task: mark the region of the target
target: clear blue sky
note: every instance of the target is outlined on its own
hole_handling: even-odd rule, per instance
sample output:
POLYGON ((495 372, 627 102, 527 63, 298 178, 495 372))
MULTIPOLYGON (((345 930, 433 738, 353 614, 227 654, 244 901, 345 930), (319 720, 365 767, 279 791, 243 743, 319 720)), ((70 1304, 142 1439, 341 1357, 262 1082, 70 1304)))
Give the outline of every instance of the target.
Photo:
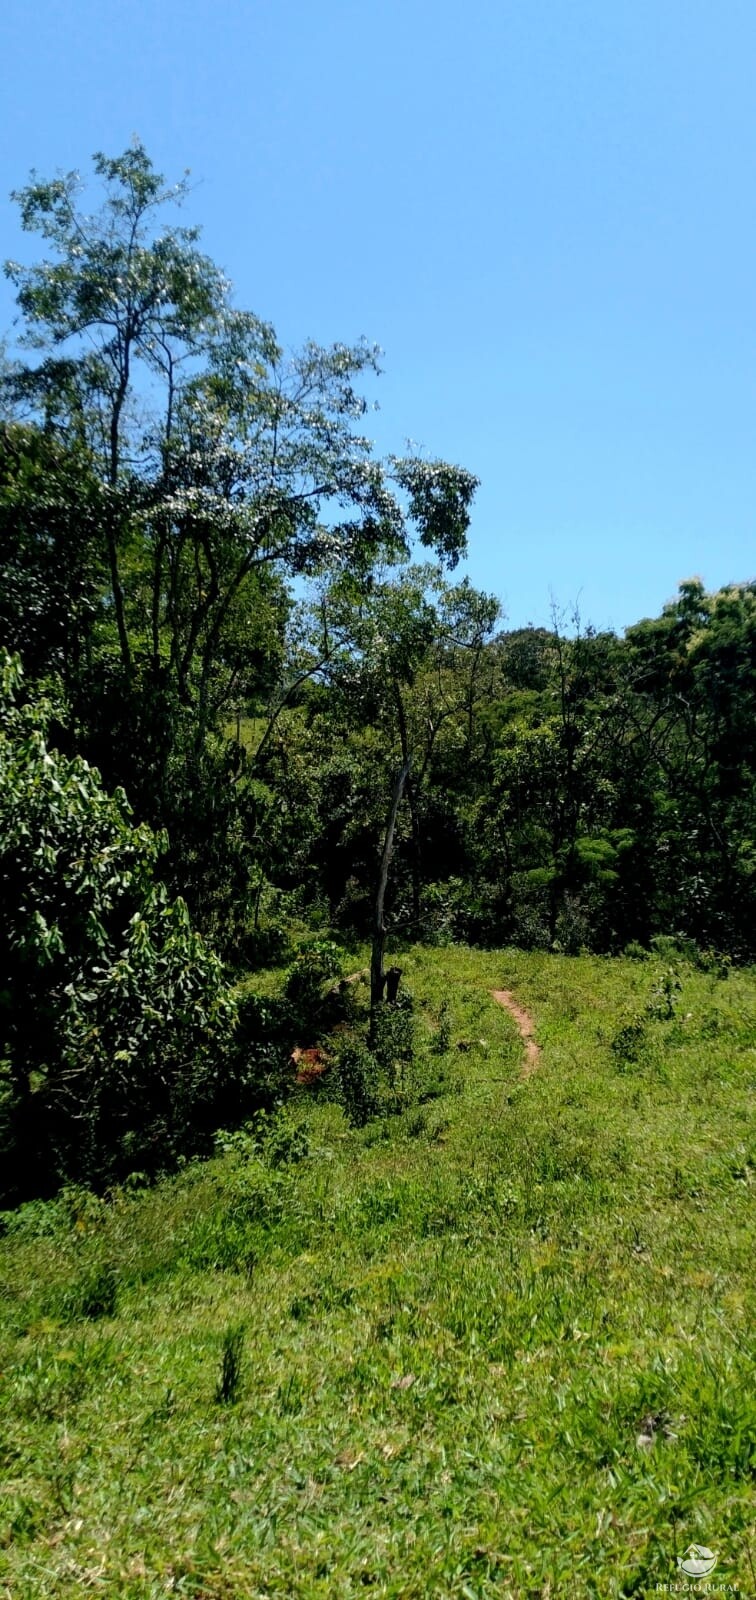
MULTIPOLYGON (((620 627, 658 610, 682 578, 698 572, 709 587, 756 574, 756 5, 743 0, 381 0, 51 0, 4 0, 0 22, 3 91, 0 115, 0 253, 29 255, 7 195, 30 171, 87 166, 95 148, 118 153, 136 132, 167 177, 190 167, 197 182, 190 213, 204 227, 204 245, 235 280, 238 301, 272 320, 283 342, 368 336, 386 351, 374 435, 380 448, 401 450, 407 437, 472 469, 481 477, 468 568, 474 580, 504 598, 511 625, 547 620, 551 594, 596 624, 620 627)), ((11 319, 8 285, 0 291, 1 324, 11 319)))

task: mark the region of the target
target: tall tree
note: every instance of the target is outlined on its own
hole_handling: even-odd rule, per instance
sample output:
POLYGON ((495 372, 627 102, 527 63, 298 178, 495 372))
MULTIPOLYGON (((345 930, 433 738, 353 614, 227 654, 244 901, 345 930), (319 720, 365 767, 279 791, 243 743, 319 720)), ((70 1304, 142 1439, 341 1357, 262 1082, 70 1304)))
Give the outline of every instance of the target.
MULTIPOLYGON (((475 478, 459 467, 415 457, 376 459, 362 423, 369 406, 358 385, 378 370, 378 350, 362 341, 323 349, 313 343, 287 358, 267 322, 232 305, 226 276, 199 250, 197 229, 171 225, 166 214, 187 198, 187 179, 169 187, 137 142, 117 158, 95 155, 93 169, 105 192, 99 210, 85 210, 78 173, 32 182, 16 194, 24 228, 40 235, 52 254, 31 267, 9 262, 6 269, 17 290, 27 352, 4 377, 3 390, 16 412, 63 446, 87 452, 100 496, 104 582, 93 668, 74 693, 84 745, 111 783, 125 782, 140 815, 180 838, 189 797, 206 796, 193 837, 230 835, 226 801, 214 803, 227 782, 229 757, 216 749, 223 718, 241 695, 264 691, 277 676, 291 578, 347 570, 365 578, 376 561, 405 560, 415 540, 452 568, 464 552, 475 478)), ((72 538, 80 511, 71 507, 72 538)))

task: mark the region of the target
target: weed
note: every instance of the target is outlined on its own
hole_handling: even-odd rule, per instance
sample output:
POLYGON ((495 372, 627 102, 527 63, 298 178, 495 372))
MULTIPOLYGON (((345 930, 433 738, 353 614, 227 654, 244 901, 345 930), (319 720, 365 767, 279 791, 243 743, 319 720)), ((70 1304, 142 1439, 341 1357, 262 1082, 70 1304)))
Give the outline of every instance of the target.
POLYGON ((646 1014, 651 1018, 669 1020, 674 1016, 682 986, 679 973, 674 966, 668 966, 658 974, 651 997, 647 1005, 646 1014))
POLYGON ((620 1028, 611 1041, 611 1049, 618 1063, 622 1065, 638 1062, 645 1050, 648 1042, 646 1025, 642 1017, 636 1016, 630 1019, 620 1028))
POLYGON ((445 1055, 451 1047, 452 1033, 448 1001, 444 1000, 440 1009, 437 1029, 433 1037, 431 1047, 435 1055, 445 1055))
POLYGON ((624 947, 623 956, 627 959, 640 962, 648 960, 649 954, 646 948, 638 941, 631 941, 624 947))
POLYGON ((117 1307, 118 1287, 116 1274, 109 1265, 97 1263, 86 1272, 63 1298, 63 1308, 70 1321, 80 1318, 94 1321, 115 1316, 117 1307))

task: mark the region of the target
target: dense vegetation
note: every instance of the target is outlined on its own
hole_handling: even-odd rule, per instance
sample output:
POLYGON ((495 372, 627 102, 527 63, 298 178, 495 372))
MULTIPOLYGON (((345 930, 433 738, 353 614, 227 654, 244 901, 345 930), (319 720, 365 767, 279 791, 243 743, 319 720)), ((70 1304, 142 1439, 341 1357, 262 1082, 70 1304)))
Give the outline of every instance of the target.
POLYGON ((272 1097, 287 1052, 304 1026, 302 998, 274 1016, 247 992, 233 1050, 227 1036, 234 1006, 221 992, 216 956, 236 975, 273 958, 291 966, 308 935, 316 939, 308 1000, 327 977, 322 941, 372 939, 372 1048, 384 993, 387 938, 616 953, 668 933, 741 962, 753 958, 756 921, 756 585, 746 582, 712 595, 690 580, 661 614, 616 637, 579 626, 504 631, 497 601, 452 576, 465 550, 476 480, 462 468, 412 455, 378 460, 363 430, 378 352, 363 343, 284 354, 269 324, 234 306, 226 277, 200 250, 197 231, 171 220, 187 186, 167 187, 138 142, 116 158, 95 157, 100 209, 85 210, 76 173, 32 182, 16 195, 25 229, 44 241, 43 259, 6 268, 17 290, 22 339, 3 369, 0 438, 0 641, 11 654, 2 748, 11 787, 0 817, 6 982, 0 1002, 6 1195, 69 1175, 95 1182, 187 1152, 218 1113, 219 1078, 244 1112, 272 1097), (158 1099, 144 1094, 160 1029, 172 1035, 158 1099), (27 982, 41 1026, 21 1014, 27 982))

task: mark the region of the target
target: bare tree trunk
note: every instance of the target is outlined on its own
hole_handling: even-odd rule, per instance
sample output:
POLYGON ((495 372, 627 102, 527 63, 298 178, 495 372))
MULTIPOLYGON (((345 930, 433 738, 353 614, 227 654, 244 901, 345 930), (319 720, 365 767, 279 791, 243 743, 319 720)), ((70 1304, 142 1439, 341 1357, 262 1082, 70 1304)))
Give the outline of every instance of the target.
POLYGON ((421 841, 419 821, 413 782, 409 772, 411 761, 406 716, 399 683, 395 682, 393 686, 398 718, 403 763, 407 766, 406 791, 410 814, 412 838, 412 859, 411 863, 412 881, 412 905, 414 922, 419 925, 420 915, 421 887, 421 841))
POLYGON ((130 364, 130 342, 127 338, 123 351, 120 378, 110 417, 108 477, 110 491, 105 530, 106 545, 111 581, 112 594, 122 663, 127 675, 131 674, 132 661, 129 636, 126 623, 124 595, 120 576, 115 499, 119 478, 120 456, 120 424, 122 411, 128 392, 130 364))
POLYGON ((375 900, 371 963, 371 1030, 378 1007, 383 999, 384 975, 383 967, 386 937, 384 915, 385 897, 389 870, 392 854, 397 817, 410 769, 410 759, 405 759, 395 782, 390 813, 385 835, 375 900))

